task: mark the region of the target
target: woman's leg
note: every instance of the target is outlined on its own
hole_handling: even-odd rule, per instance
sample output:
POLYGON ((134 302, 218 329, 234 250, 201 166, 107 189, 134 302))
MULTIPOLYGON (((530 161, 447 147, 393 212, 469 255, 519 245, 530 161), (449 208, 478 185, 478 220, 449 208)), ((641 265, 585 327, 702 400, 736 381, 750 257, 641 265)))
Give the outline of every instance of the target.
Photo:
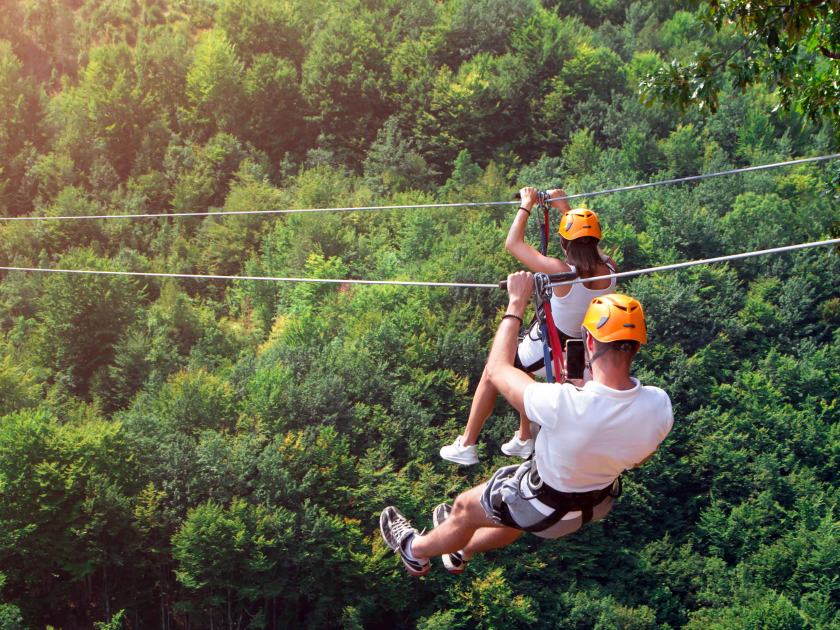
POLYGON ((523 441, 528 440, 532 438, 530 427, 531 422, 523 412, 520 416, 520 422, 519 426, 518 435, 519 439, 523 441))
MULTIPOLYGON (((487 371, 485 367, 474 395, 467 424, 463 434, 461 442, 461 446, 470 446, 475 444, 484 425, 494 410, 498 395, 498 390, 491 382, 487 375, 487 371)), ((517 350, 518 358, 526 365, 531 364, 536 350, 542 348, 538 341, 526 336, 520 343, 517 350)), ((530 439, 530 421, 526 418, 520 420, 520 431, 524 425, 525 438, 521 432, 520 435, 521 439, 530 439)))
MULTIPOLYGON (((531 425, 531 422, 524 413, 520 413, 520 421, 518 433, 519 440, 525 441, 533 438, 530 425, 531 425)), ((534 375, 531 373, 527 373, 533 380, 534 375)))
POLYGON ((489 417, 492 413, 496 403, 498 391, 487 376, 487 371, 485 367, 474 395, 467 424, 461 442, 462 446, 467 446, 475 444, 481 430, 489 417))

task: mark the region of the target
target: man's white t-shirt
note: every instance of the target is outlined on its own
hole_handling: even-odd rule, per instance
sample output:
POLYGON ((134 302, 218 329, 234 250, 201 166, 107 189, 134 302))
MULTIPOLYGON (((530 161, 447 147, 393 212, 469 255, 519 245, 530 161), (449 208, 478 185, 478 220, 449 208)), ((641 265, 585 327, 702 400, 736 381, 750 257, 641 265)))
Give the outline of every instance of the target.
POLYGON ((638 464, 654 452, 674 425, 672 407, 668 395, 660 388, 642 385, 633 377, 634 388, 627 390, 616 390, 591 380, 580 389, 568 383, 561 384, 535 383, 528 386, 523 394, 526 417, 542 426, 535 440, 535 460, 540 477, 551 487, 563 492, 583 492, 604 488, 625 470, 638 464))

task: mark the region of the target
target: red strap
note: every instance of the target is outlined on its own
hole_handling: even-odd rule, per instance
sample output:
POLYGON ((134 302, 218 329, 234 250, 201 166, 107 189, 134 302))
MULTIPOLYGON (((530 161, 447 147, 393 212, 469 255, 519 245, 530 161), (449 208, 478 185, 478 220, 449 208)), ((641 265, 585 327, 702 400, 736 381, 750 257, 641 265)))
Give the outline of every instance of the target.
POLYGON ((557 329, 554 323, 550 306, 550 301, 546 301, 543 305, 548 330, 549 342, 551 349, 555 375, 555 381, 561 383, 565 382, 565 371, 562 351, 562 347, 557 329))

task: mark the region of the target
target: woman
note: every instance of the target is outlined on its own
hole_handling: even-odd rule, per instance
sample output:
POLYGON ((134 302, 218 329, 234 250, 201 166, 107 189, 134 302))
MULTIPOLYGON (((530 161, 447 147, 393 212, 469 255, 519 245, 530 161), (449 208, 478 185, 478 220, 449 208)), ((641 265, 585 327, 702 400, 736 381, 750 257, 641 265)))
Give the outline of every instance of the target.
MULTIPOLYGON (((598 245, 602 235, 597 215, 589 209, 572 209, 565 199, 553 201, 552 206, 563 212, 558 231, 566 260, 543 255, 525 241, 525 231, 531 210, 538 200, 538 189, 527 186, 520 191, 522 202, 511 227, 506 242, 506 249, 532 272, 555 273, 576 272, 582 279, 616 272, 614 261, 600 253, 598 245)), ((551 300, 551 310, 563 348, 568 339, 580 337, 581 325, 586 311, 593 297, 614 292, 615 278, 555 287, 551 300)), ((485 369, 475 393, 466 429, 454 442, 441 448, 441 458, 463 465, 471 465, 478 462, 476 442, 483 425, 494 409, 498 392, 488 379, 485 369)), ((543 346, 535 324, 522 337, 518 347, 515 366, 530 374, 544 376, 543 346)), ((532 454, 534 442, 530 420, 521 414, 519 429, 510 441, 501 446, 505 454, 527 458, 532 454)), ((565 196, 565 191, 558 189, 549 191, 550 198, 565 196)))

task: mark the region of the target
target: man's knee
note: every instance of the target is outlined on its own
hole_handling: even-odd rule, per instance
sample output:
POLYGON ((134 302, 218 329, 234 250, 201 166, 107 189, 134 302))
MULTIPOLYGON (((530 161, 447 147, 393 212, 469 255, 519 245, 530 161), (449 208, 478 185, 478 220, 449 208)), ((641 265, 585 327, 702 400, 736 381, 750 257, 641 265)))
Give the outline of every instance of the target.
POLYGON ((453 508, 449 518, 454 519, 458 522, 465 523, 472 523, 478 520, 483 520, 484 511, 480 503, 480 488, 474 488, 458 495, 453 504, 453 508))
POLYGON ((454 501, 452 511, 449 518, 459 520, 464 519, 469 512, 469 502, 468 493, 465 492, 458 495, 454 501))

